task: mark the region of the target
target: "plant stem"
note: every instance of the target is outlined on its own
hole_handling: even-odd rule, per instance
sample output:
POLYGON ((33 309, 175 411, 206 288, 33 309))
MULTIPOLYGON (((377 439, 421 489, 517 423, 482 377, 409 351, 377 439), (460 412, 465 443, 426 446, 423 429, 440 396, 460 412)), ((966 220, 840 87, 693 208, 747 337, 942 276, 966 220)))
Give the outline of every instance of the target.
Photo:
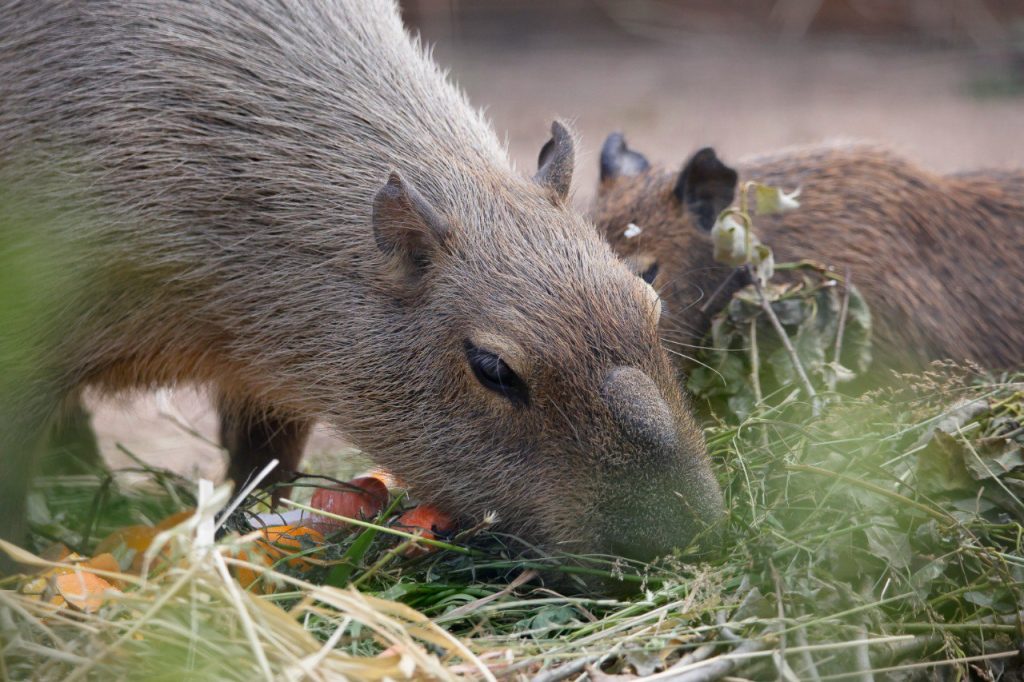
POLYGON ((758 405, 762 402, 763 396, 759 376, 760 372, 759 351, 757 340, 757 317, 750 320, 750 351, 751 373, 751 382, 754 394, 756 404, 758 405))
POLYGON ((389 551, 362 574, 351 583, 352 588, 358 588, 385 566, 408 549, 415 541, 411 539, 407 539, 389 551))
POLYGON ((841 353, 843 337, 845 332, 845 326, 848 313, 848 309, 850 292, 850 270, 848 265, 844 269, 843 292, 840 312, 833 354, 833 362, 839 365, 841 353))
POLYGON ((748 265, 748 272, 753 282, 762 308, 779 337, 794 367, 804 391, 811 403, 812 409, 812 416, 818 416, 820 412, 820 401, 786 332, 771 306, 770 302, 759 279, 753 271, 752 267, 748 265))
MULTIPOLYGON (((869 648, 866 643, 862 642, 855 647, 855 657, 857 668, 859 675, 857 678, 862 682, 874 682, 874 677, 872 672, 873 668, 871 661, 869 648)), ((857 639, 864 640, 867 638, 867 628, 863 625, 859 625, 856 634, 857 639)))
POLYGON ((428 539, 416 534, 403 531, 373 523, 316 509, 308 505, 301 504, 283 497, 280 502, 287 507, 301 509, 310 513, 315 514, 363 528, 374 529, 381 532, 401 537, 414 542, 467 555, 481 555, 467 548, 436 540, 428 539))
POLYGON ((702 314, 706 314, 715 300, 735 278, 740 271, 740 267, 732 270, 730 274, 720 283, 708 298, 698 309, 702 314))

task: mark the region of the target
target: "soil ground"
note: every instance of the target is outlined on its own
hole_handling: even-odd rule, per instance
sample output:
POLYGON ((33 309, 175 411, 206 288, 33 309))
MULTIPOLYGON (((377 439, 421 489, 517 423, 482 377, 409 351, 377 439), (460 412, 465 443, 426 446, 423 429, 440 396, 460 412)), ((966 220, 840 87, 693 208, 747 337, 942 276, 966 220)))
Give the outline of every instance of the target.
MULTIPOLYGON (((574 188, 577 202, 584 207, 596 186, 598 149, 608 131, 625 131, 631 145, 659 163, 678 166, 695 148, 713 144, 726 161, 787 146, 841 138, 880 141, 933 169, 943 171, 985 166, 1024 167, 1024 98, 972 96, 972 85, 990 74, 975 52, 881 43, 803 41, 798 43, 687 36, 664 42, 635 38, 612 41, 602 38, 547 37, 484 42, 432 32, 429 25, 422 28, 427 39, 437 43, 436 58, 465 89, 474 105, 485 107, 499 135, 507 135, 512 156, 523 172, 532 173, 553 116, 571 119, 581 137, 574 188)), ((220 478, 224 458, 215 444, 216 423, 208 402, 195 390, 185 389, 113 400, 90 400, 102 450, 114 467, 127 463, 118 442, 145 460, 182 472, 220 478)), ((310 469, 344 451, 343 443, 321 428, 312 441, 310 469)))

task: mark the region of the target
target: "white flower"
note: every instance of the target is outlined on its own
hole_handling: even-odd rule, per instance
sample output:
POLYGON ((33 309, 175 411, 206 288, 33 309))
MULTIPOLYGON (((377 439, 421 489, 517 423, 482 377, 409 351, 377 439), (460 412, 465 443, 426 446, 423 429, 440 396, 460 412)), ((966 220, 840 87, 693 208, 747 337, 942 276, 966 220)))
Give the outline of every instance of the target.
POLYGON ((781 188, 761 184, 757 184, 755 189, 756 211, 757 215, 771 215, 799 208, 800 204, 797 199, 801 192, 801 187, 789 193, 784 192, 781 188))
POLYGON ((799 187, 792 192, 788 194, 784 192, 780 187, 778 190, 778 205, 781 211, 791 210, 799 208, 800 204, 797 200, 801 192, 801 188, 799 187))
POLYGON ((642 228, 637 225, 633 223, 629 223, 624 233, 625 238, 630 239, 634 238, 642 232, 642 228))

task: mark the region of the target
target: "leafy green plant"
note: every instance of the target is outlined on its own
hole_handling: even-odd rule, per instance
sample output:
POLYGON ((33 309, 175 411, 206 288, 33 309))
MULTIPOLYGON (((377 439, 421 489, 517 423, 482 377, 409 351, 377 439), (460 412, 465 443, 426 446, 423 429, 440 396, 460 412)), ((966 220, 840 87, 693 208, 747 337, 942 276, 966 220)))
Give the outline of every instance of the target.
POLYGON ((780 189, 748 181, 741 190, 739 205, 723 211, 712 230, 715 259, 743 271, 751 283, 737 291, 713 317, 709 337, 698 357, 700 365, 691 373, 688 387, 697 397, 711 400, 722 413, 741 419, 750 415, 771 396, 776 396, 773 405, 792 397, 792 387, 799 387, 815 415, 822 409, 820 391, 834 392, 839 384, 853 380, 867 369, 870 362, 871 317, 867 304, 846 275, 841 275, 810 261, 776 264, 771 247, 760 241, 754 230, 754 216, 777 213, 798 208, 798 191, 787 194, 780 189), (752 211, 749 196, 754 195, 752 211))

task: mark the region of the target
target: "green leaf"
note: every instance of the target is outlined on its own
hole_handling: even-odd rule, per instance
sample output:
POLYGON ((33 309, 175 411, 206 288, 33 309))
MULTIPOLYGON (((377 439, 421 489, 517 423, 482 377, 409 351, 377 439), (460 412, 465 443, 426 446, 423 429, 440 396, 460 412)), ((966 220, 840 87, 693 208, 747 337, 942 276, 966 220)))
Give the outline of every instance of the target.
POLYGON ((976 487, 964 464, 964 445, 942 430, 936 430, 929 444, 918 453, 917 477, 919 489, 927 494, 960 490, 976 487))
POLYGON ((918 593, 921 598, 926 598, 930 595, 934 581, 942 576, 948 564, 948 559, 941 557, 933 560, 927 563, 916 571, 911 577, 910 584, 918 593))
POLYGON ((866 301, 855 286, 850 285, 846 324, 843 337, 842 350, 840 361, 843 365, 852 369, 855 373, 860 374, 866 372, 872 362, 872 352, 871 348, 872 332, 871 313, 866 301))
POLYGON ((752 390, 748 390, 730 396, 727 401, 728 406, 732 413, 741 421, 745 420, 753 413, 755 405, 755 400, 752 390))
POLYGON ((717 366, 697 367, 691 373, 687 388, 695 395, 699 397, 714 397, 731 395, 742 389, 747 381, 749 371, 739 354, 723 352, 718 356, 719 362, 717 366))
MULTIPOLYGON (((345 587, 349 582, 355 569, 359 566, 373 542, 378 532, 376 528, 366 528, 359 535, 342 557, 342 562, 333 567, 326 577, 325 584, 337 587, 345 587)), ((379 514, 376 522, 381 523, 391 516, 404 498, 404 493, 393 497, 388 507, 379 514)))
POLYGON ((975 605, 988 608, 992 606, 995 601, 995 596, 990 592, 970 591, 964 593, 963 596, 965 600, 975 605))
POLYGON ((909 568, 912 557, 912 553, 908 535, 897 527, 894 519, 887 517, 873 517, 873 525, 864 530, 869 547, 873 553, 897 570, 909 568))
POLYGON ((343 556, 342 562, 332 567, 325 580, 325 584, 336 587, 344 587, 349 583, 352 574, 362 560, 377 534, 377 530, 368 528, 362 531, 343 556))
POLYGON ((560 628, 577 620, 575 609, 567 605, 549 605, 540 609, 536 614, 522 620, 518 624, 518 629, 547 631, 560 628))

